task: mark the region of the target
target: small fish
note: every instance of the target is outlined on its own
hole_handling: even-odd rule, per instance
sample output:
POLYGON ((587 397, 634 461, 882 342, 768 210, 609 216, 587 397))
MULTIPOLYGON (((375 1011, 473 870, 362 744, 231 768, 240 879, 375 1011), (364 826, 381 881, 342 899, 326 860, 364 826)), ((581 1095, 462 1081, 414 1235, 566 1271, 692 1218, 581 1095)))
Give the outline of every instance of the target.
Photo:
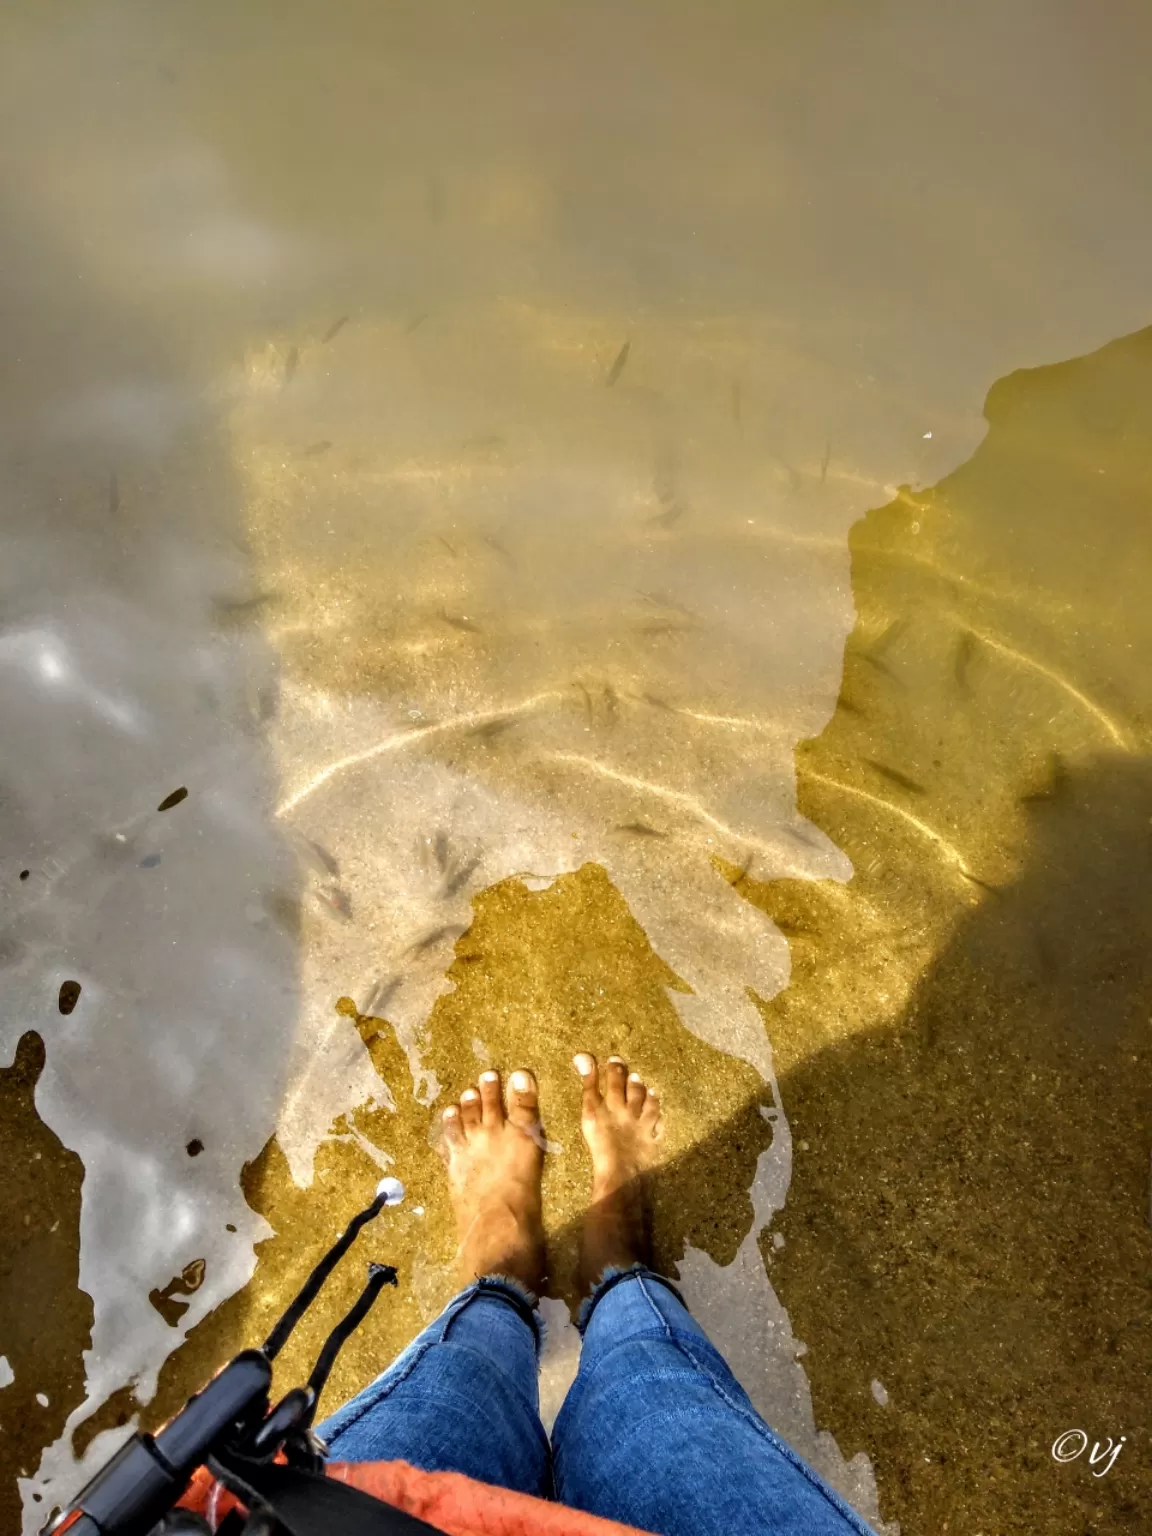
POLYGON ((802 923, 795 922, 776 916, 772 920, 781 933, 788 938, 811 937, 815 931, 802 923))
POLYGON ((302 917, 300 902, 293 894, 275 890, 264 897, 263 905, 268 915, 280 930, 294 939, 298 939, 301 931, 302 917))
POLYGON ((161 864, 161 855, 157 853, 149 855, 140 860, 138 867, 145 869, 155 868, 161 864))
POLYGON ((657 829, 641 821, 635 821, 625 824, 618 825, 615 830, 649 838, 666 839, 670 836, 667 832, 657 829))
POLYGON ((663 507, 669 508, 675 504, 677 493, 677 467, 675 453, 666 447, 657 454, 652 483, 654 495, 663 507))
POLYGON ((286 387, 291 382, 297 371, 300 359, 299 349, 294 345, 289 351, 285 361, 283 382, 286 387))
POLYGON ((926 793, 924 786, 897 770, 875 760, 865 759, 866 764, 887 780, 911 793, 920 794, 926 793))
POLYGON ((275 718, 279 707, 279 683, 273 682, 257 690, 254 702, 254 713, 257 721, 262 724, 266 723, 275 718))
POLYGON ((853 653, 862 661, 883 677, 901 689, 905 686, 902 681, 888 665, 879 657, 868 651, 858 650, 853 653))
POLYGON ((732 419, 737 428, 742 427, 742 391, 740 379, 733 379, 731 385, 731 407, 732 419))
POLYGON ((961 876, 974 885, 992 894, 1000 894, 1001 888, 995 885, 985 881, 973 874, 962 866, 960 869, 961 876))
POLYGON ((695 616, 690 609, 665 593, 642 591, 638 594, 647 602, 658 609, 669 610, 678 613, 695 622, 695 616))
POLYGON ((466 931, 464 925, 444 925, 431 931, 421 939, 415 942, 408 950, 408 955, 417 955, 425 952, 446 938, 457 938, 466 931))
POLYGON ((120 488, 116 471, 111 471, 109 479, 109 514, 115 516, 119 513, 121 506, 120 488))
POLYGON ((818 832, 810 826, 798 825, 784 825, 780 830, 785 834, 803 846, 818 849, 822 846, 818 832))
POLYGON ((578 682, 574 685, 578 688, 583 696, 586 718, 589 724, 592 725, 594 714, 592 696, 589 690, 583 683, 578 682))
POLYGON ((1059 753, 1052 752, 1049 759, 1048 782, 1044 787, 1021 796, 1018 803, 1023 804, 1033 804, 1053 801, 1063 798, 1067 793, 1070 781, 1067 766, 1059 753))
POLYGON ((26 946, 11 930, 0 933, 0 968, 17 965, 26 955, 26 946))
POLYGON ((452 627, 462 632, 477 633, 481 632, 479 625, 465 615, 452 615, 442 608, 439 612, 439 617, 452 627))
POLYGON ((1056 973, 1058 968, 1057 957, 1047 939, 1042 934, 1035 934, 1034 939, 1036 954, 1041 977, 1045 980, 1050 980, 1056 973))
MULTIPOLYGON (((362 1012, 366 1016, 374 1016, 384 1008, 403 984, 403 977, 395 977, 388 979, 381 977, 374 982, 366 998, 362 1012)), ((379 1032, 377 1031, 370 1037, 374 1039, 379 1032)), ((364 1043, 371 1043, 368 1039, 364 1043)))
POLYGON ((516 724, 516 716, 505 716, 490 720, 474 727, 466 734, 484 739, 492 739, 504 733, 516 724))
POLYGON ((619 697, 612 685, 606 684, 603 689, 603 697, 606 716, 610 725, 615 725, 619 717, 619 697))
POLYGON ((684 509, 679 503, 675 503, 664 512, 656 515, 649 519, 649 524, 667 529, 672 528, 680 519, 683 515, 684 509))
POLYGON ((867 654, 873 658, 881 657, 887 653, 895 642, 902 636, 908 627, 908 618, 901 617, 889 623, 877 638, 868 648, 867 654))
POLYGON ((353 915, 351 899, 345 891, 338 887, 318 888, 313 893, 318 901, 333 915, 344 922, 351 921, 353 915))
POLYGON ((330 440, 320 440, 301 450, 301 457, 308 458, 317 457, 326 453, 334 446, 330 440))
POLYGON ((670 619, 665 621, 651 621, 637 626, 636 633, 653 636, 690 633, 698 629, 699 625, 670 619))
POLYGON ((630 341, 626 340, 617 355, 605 379, 605 386, 610 388, 617 382, 628 360, 630 349, 630 341))
POLYGON ((323 335, 321 339, 321 344, 326 344, 332 341, 339 333, 349 321, 349 315, 342 315, 332 323, 323 335))
POLYGON ((460 865, 453 872, 444 885, 441 894, 442 899, 447 899, 454 895, 466 884, 482 861, 478 855, 460 865))
POLYGON ((450 852, 450 845, 448 835, 444 830, 440 830, 436 833, 433 843, 433 850, 439 869, 443 874, 447 870, 450 852))
POLYGON ((491 549, 512 569, 516 569, 516 562, 504 545, 494 536, 485 534, 481 541, 491 549))
POLYGON ((970 668, 979 648, 976 638, 970 631, 964 631, 958 641, 953 666, 953 676, 956 687, 961 693, 970 694, 970 668))
POLYGON ((420 312, 405 326, 405 334, 410 335, 414 333, 428 318, 428 312, 420 312))
POLYGON ((292 839, 299 855, 317 874, 338 879, 340 872, 340 867, 336 858, 320 844, 300 834, 295 834, 292 839))
POLYGON ((447 551, 453 559, 458 558, 458 551, 443 535, 437 534, 436 537, 437 539, 447 551))
POLYGON ((729 882, 735 889, 745 883, 749 876, 753 861, 753 857, 751 853, 746 858, 744 865, 738 869, 737 874, 729 882))
POLYGON ((156 809, 160 812, 166 811, 179 804, 187 798, 189 793, 186 787, 179 787, 163 799, 156 809))
POLYGON ((235 626, 253 617, 275 600, 277 595, 271 591, 258 593, 248 598, 237 599, 221 597, 212 599, 212 608, 216 621, 224 625, 235 626))
POLYGON ((831 457, 831 447, 830 442, 826 442, 825 449, 821 460, 820 477, 820 483, 825 484, 831 457))
POLYGON ((666 700, 660 697, 645 693, 637 696, 639 700, 653 708, 672 713, 680 713, 677 709, 666 700))

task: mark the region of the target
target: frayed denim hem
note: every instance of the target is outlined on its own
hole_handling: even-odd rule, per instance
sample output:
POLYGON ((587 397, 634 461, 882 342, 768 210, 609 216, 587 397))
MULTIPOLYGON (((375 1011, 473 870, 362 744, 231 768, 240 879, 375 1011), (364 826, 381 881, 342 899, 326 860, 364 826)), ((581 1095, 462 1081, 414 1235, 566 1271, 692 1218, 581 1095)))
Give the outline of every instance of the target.
POLYGON ((538 1355, 543 1346, 546 1335, 546 1325, 538 1309, 539 1297, 513 1277, 498 1273, 492 1273, 480 1277, 460 1293, 456 1300, 462 1306, 472 1295, 487 1294, 505 1302, 522 1317, 534 1333, 538 1355))
POLYGON ((639 1262, 627 1267, 610 1266, 603 1271, 590 1294, 581 1305, 574 1325, 583 1338, 595 1308, 603 1297, 618 1284, 630 1278, 639 1277, 653 1281, 668 1289, 687 1310, 687 1305, 677 1287, 668 1279, 639 1262))

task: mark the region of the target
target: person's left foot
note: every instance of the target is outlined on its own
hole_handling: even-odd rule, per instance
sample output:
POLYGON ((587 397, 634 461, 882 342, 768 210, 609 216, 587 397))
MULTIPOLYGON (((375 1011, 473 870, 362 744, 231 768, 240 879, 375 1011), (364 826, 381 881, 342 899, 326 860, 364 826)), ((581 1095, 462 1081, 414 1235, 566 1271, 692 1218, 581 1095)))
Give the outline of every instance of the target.
POLYGON ((500 1274, 513 1278, 536 1293, 542 1285, 544 1263, 541 1192, 544 1137, 539 1122, 537 1087, 533 1074, 521 1069, 511 1073, 506 1111, 499 1072, 491 1071, 481 1074, 478 1087, 469 1088, 442 1115, 451 1195, 459 1232, 458 1265, 463 1285, 483 1275, 500 1274))

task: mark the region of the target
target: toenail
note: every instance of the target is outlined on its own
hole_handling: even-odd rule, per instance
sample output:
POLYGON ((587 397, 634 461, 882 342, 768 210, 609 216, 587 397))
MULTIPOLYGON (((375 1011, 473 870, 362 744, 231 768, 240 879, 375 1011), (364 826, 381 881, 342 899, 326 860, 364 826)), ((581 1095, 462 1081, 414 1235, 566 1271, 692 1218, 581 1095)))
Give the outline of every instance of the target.
POLYGON ((629 1080, 634 1083, 641 1084, 643 1080, 640 1074, 634 1072, 629 1075, 629 1080))
POLYGON ((479 1096, 477 1090, 473 1089, 467 1089, 461 1096, 461 1100, 470 1102, 476 1100, 479 1096))
POLYGON ((498 1081, 499 1075, 498 1071, 490 1070, 481 1074, 479 1081, 489 1083, 498 1081))
POLYGON ((594 1063, 592 1057, 587 1054, 582 1053, 576 1055, 573 1059, 573 1064, 580 1075, 585 1076, 594 1070, 594 1063))
POLYGON ((608 1058, 610 1063, 625 1065, 624 1060, 621 1056, 613 1055, 608 1058))
POLYGON ((514 1090, 522 1093, 530 1091, 532 1085, 528 1072, 517 1070, 511 1076, 510 1082, 514 1090))
POLYGON ((446 1120, 451 1119, 456 1117, 458 1113, 458 1108, 454 1105, 447 1108, 443 1111, 443 1118, 446 1120))

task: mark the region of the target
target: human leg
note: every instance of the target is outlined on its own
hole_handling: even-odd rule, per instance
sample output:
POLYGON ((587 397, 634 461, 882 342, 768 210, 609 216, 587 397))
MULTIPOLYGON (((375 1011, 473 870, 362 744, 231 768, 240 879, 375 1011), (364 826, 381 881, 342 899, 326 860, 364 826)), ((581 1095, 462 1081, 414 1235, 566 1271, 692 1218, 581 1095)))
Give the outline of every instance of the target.
POLYGON ((670 1286, 646 1269, 608 1278, 587 1320, 579 1372, 552 1432, 556 1496, 564 1503, 664 1536, 735 1536, 743 1531, 761 1536, 853 1536, 870 1529, 761 1418, 723 1360, 670 1286))
POLYGON ((549 1491, 549 1444, 538 1415, 537 1364, 540 1333, 529 1298, 500 1277, 485 1277, 463 1290, 381 1376, 317 1428, 334 1461, 402 1460, 428 1471, 455 1470, 480 1480, 543 1496, 549 1491))
POLYGON ((498 1073, 487 1073, 443 1114, 449 1179, 460 1239, 458 1263, 464 1289, 381 1376, 318 1428, 334 1460, 355 1461, 402 1459, 426 1470, 451 1470, 527 1493, 546 1495, 550 1490, 549 1444, 538 1414, 537 1364, 541 1333, 532 1295, 541 1274, 540 1173, 542 1156, 535 1082, 528 1073, 513 1073, 506 1113, 498 1073))
POLYGON ((557 1495, 564 1503, 664 1536, 728 1536, 745 1531, 762 1536, 856 1536, 870 1529, 762 1419, 671 1285, 648 1268, 642 1192, 652 1169, 658 1121, 642 1083, 620 1063, 608 1063, 601 1093, 594 1061, 577 1057, 584 1085, 583 1122, 593 1159, 594 1183, 584 1273, 600 1276, 581 1321, 585 1337, 578 1374, 553 1430, 553 1464, 557 1495))

